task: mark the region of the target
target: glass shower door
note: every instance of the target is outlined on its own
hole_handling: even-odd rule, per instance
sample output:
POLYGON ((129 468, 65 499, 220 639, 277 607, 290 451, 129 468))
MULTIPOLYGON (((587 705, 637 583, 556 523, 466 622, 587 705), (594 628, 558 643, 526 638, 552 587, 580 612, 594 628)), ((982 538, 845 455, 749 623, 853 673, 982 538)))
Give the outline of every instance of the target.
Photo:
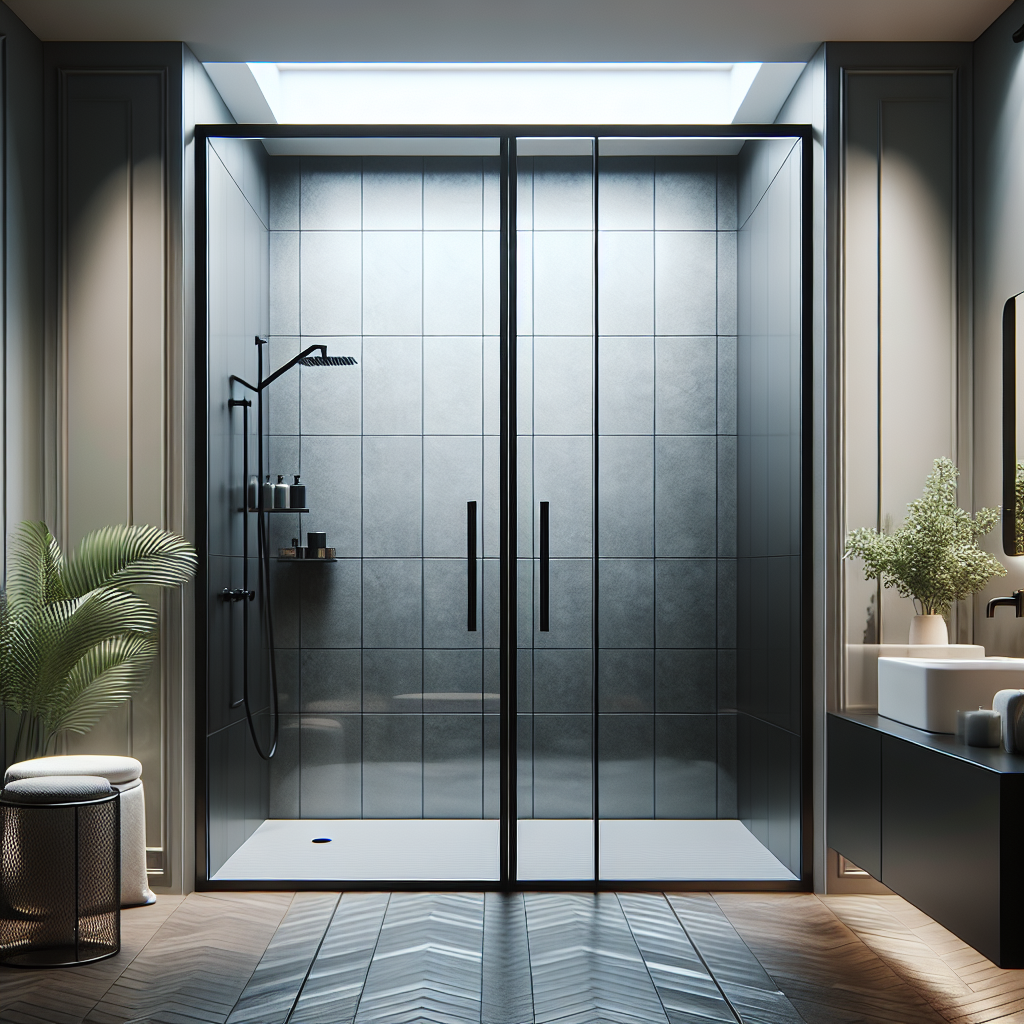
POLYGON ((518 880, 585 880, 594 878, 594 739, 593 735, 594 661, 594 324, 593 295, 594 216, 593 139, 519 139, 517 143, 517 294, 518 598, 518 880))

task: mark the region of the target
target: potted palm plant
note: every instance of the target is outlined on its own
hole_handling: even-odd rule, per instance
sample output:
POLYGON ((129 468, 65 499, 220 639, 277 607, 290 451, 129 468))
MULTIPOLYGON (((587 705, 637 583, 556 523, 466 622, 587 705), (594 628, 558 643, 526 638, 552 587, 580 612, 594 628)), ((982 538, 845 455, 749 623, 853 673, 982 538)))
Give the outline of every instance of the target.
POLYGON ((196 553, 190 543, 176 534, 149 526, 114 525, 89 533, 74 556, 67 559, 43 522, 24 522, 12 538, 5 589, 0 592, 0 705, 17 716, 17 731, 7 758, 8 763, 51 754, 61 733, 85 733, 113 706, 128 699, 144 681, 158 649, 158 613, 137 589, 177 587, 191 578, 196 570, 196 553))
POLYGON ((846 537, 845 556, 863 558, 865 579, 881 579, 884 588, 894 588, 900 596, 912 598, 919 612, 912 621, 909 640, 911 644, 948 644, 948 634, 944 618, 953 603, 983 589, 992 577, 1006 575, 1006 569, 991 555, 978 546, 977 540, 991 531, 999 519, 999 507, 981 508, 975 516, 958 507, 956 500, 957 469, 950 459, 939 457, 926 481, 922 497, 910 503, 904 523, 892 533, 866 528, 854 530, 846 537))

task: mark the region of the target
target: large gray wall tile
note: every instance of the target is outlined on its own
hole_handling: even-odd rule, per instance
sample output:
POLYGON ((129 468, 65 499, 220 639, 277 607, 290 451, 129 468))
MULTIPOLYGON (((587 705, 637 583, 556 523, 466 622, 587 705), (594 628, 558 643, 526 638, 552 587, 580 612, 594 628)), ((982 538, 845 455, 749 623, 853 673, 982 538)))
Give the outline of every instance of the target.
POLYGON ((282 566, 296 575, 303 571, 301 591, 301 646, 305 648, 356 647, 360 646, 360 596, 361 590, 360 563, 359 559, 340 559, 335 563, 309 567, 282 566))
POLYGON ((434 558, 423 560, 423 640, 425 646, 433 648, 477 648, 482 646, 483 633, 480 628, 481 609, 480 564, 478 560, 477 615, 477 631, 468 631, 468 574, 467 559, 434 558))
POLYGON ((535 337, 533 341, 533 430, 539 434, 592 434, 593 344, 591 337, 535 337))
POLYGON ((718 274, 718 333, 725 335, 735 334, 737 327, 737 238, 735 232, 720 232, 718 234, 718 254, 717 258, 718 274))
POLYGON ((654 232, 602 231, 598 241, 599 269, 598 274, 599 327, 602 333, 625 335, 648 335, 654 331, 654 232))
POLYGON ((480 232, 443 231, 423 233, 423 333, 431 335, 477 335, 483 330, 482 315, 483 278, 482 237, 480 232))
POLYGON ((276 335, 297 335, 300 330, 300 285, 299 262, 300 237, 298 231, 270 231, 270 333, 276 335))
POLYGON ((420 647, 422 643, 422 569, 420 559, 363 559, 363 643, 366 648, 420 647))
POLYGON ((405 157, 365 157, 363 161, 363 231, 392 230, 418 230, 422 229, 423 181, 423 162, 421 158, 405 157))
POLYGON ((302 231, 301 236, 301 330, 303 335, 346 335, 359 334, 361 330, 361 238, 358 232, 302 231))
POLYGON ((650 434, 654 428, 654 339, 650 337, 606 337, 602 334, 598 346, 598 382, 599 400, 598 429, 601 434, 650 434))
MULTIPOLYGON (((533 279, 533 333, 549 335, 579 335, 592 333, 592 249, 593 241, 591 232, 534 232, 533 241, 534 274, 533 279)), ((518 328, 524 332, 528 328, 522 322, 518 328)))
POLYGON ((716 712, 717 670, 717 654, 715 650, 659 649, 655 654, 655 710, 660 715, 670 713, 699 713, 712 714, 716 712))
POLYGON ((598 221, 601 230, 652 230, 654 226, 654 157, 600 157, 599 162, 599 186, 598 221))
POLYGON ((655 410, 656 432, 664 434, 716 434, 717 344, 715 337, 658 337, 655 342, 656 389, 655 410))
POLYGON ((483 405, 483 343, 480 337, 430 337, 423 340, 423 432, 429 434, 479 434, 482 427, 483 405))
MULTIPOLYGON (((264 392, 264 415, 270 434, 299 434, 300 384, 300 371, 298 367, 294 367, 268 387, 264 392)), ((300 350, 300 337, 271 337, 264 349, 264 377, 268 376, 279 367, 298 354, 300 350)), ((286 476, 286 482, 292 482, 286 476)))
POLYGON ((365 231, 362 236, 363 268, 363 333, 367 335, 419 335, 422 329, 422 233, 409 231, 365 231))
POLYGON ((362 709, 364 713, 417 714, 422 711, 422 695, 423 676, 422 653, 417 649, 365 649, 362 655, 362 709))
POLYGON ((366 337, 363 344, 363 433, 368 434, 420 434, 422 430, 422 343, 420 337, 366 337))
POLYGON ((497 711, 497 702, 491 699, 485 702, 483 696, 483 652, 479 650, 428 650, 423 651, 423 711, 427 714, 480 714, 486 702, 489 711, 497 711), (465 694, 464 699, 456 698, 457 694, 465 694))
POLYGON ((422 816, 422 715, 384 715, 364 714, 362 718, 363 732, 363 816, 367 818, 418 818, 422 816))
POLYGON ((707 557, 716 555, 717 535, 717 485, 716 458, 717 438, 713 436, 670 436, 657 436, 654 447, 656 491, 655 510, 655 548, 660 557, 707 557))
POLYGON ((654 443, 650 436, 612 436, 601 438, 599 447, 598 492, 599 553, 607 557, 651 557, 654 553, 654 508, 655 488, 654 443))
POLYGON ((423 225, 425 230, 480 230, 482 226, 483 192, 482 159, 478 157, 429 157, 424 159, 423 200, 423 225))
POLYGON ((655 226, 660 231, 714 230, 716 226, 717 172, 716 160, 712 157, 689 157, 670 156, 657 158, 655 174, 655 226))
POLYGON ((467 553, 468 502, 476 501, 477 556, 481 555, 482 443, 480 436, 451 436, 447 437, 426 437, 423 441, 423 510, 424 554, 429 557, 465 558, 467 553))
POLYGON ((533 181, 533 227, 537 230, 587 230, 593 226, 593 158, 580 156, 542 156, 534 158, 533 181))
POLYGON ((300 166, 298 158, 290 157, 273 157, 268 160, 269 170, 269 225, 272 230, 296 230, 300 228, 299 211, 300 177, 300 166))
MULTIPOLYGON (((269 815, 274 818, 298 818, 300 814, 299 796, 300 792, 300 715, 282 715, 280 719, 278 746, 274 757, 270 763, 269 798, 269 815)), ((219 773, 211 772, 211 782, 219 773)))
POLYGON ((655 568, 656 640, 657 647, 671 647, 712 648, 716 646, 716 559, 657 559, 655 568))
POLYGON ((301 715, 300 809, 302 818, 358 818, 361 814, 361 731, 359 715, 307 715, 301 715))
POLYGON ((535 715, 533 721, 533 816, 539 818, 589 818, 592 814, 592 718, 588 715, 535 715))
POLYGON ((422 551, 422 440, 417 437, 368 437, 363 438, 363 555, 368 556, 402 557, 419 555, 422 551))
POLYGON ((362 183, 361 162, 358 157, 321 157, 303 159, 301 173, 301 229, 306 230, 361 230, 361 201, 362 183))
POLYGON ((303 543, 308 530, 326 532, 329 546, 335 547, 339 557, 355 557, 361 555, 361 444, 358 437, 305 435, 301 439, 301 477, 306 489, 306 500, 311 510, 310 514, 302 517, 303 543))
POLYGON ((599 563, 598 597, 599 605, 599 642, 602 648, 651 648, 654 644, 654 560, 650 558, 642 559, 602 559, 599 563))
POLYGON ((653 713, 655 709, 654 696, 654 651, 650 649, 601 649, 598 653, 598 696, 599 708, 602 713, 653 713))
POLYGON ((301 429, 304 434, 322 435, 333 434, 360 434, 362 419, 362 339, 357 336, 322 339, 327 343, 329 356, 353 356, 357 361, 357 365, 336 367, 300 367, 301 394, 300 417, 301 429))
POLYGON ((302 711, 308 713, 358 713, 361 709, 361 655, 359 649, 324 649, 308 648, 301 651, 302 711))
POLYGON ((717 813, 717 715, 658 715, 655 720, 655 818, 715 818, 717 813))
MULTIPOLYGON (((592 543, 592 442, 588 436, 538 437, 534 439, 534 507, 526 523, 535 523, 536 552, 539 556, 539 502, 549 501, 550 551, 552 558, 590 556, 592 543)), ((521 518, 521 530, 525 524, 521 518)))
POLYGON ((483 715, 432 714, 423 718, 423 817, 464 819, 483 817, 483 715))
POLYGON ((597 754, 599 778, 599 817, 606 819, 648 819, 654 817, 654 715, 628 714, 600 714, 598 721, 598 735, 597 754))
POLYGON ((660 335, 707 335, 717 333, 716 232, 709 231, 656 232, 655 251, 655 332, 660 335))
POLYGON ((535 713, 588 713, 592 708, 593 680, 593 659, 591 650, 535 650, 532 661, 532 706, 535 713))

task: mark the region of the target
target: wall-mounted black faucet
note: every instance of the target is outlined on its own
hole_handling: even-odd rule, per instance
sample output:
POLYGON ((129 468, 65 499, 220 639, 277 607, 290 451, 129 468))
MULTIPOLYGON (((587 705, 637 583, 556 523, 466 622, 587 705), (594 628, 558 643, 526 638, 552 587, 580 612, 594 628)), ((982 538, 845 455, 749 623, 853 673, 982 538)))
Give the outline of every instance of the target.
POLYGON ((993 598, 987 603, 986 610, 986 617, 994 617, 996 607, 1001 606, 1014 606, 1016 617, 1024 617, 1024 591, 1018 590, 1011 596, 993 598))
POLYGON ((1019 29, 1014 32, 1012 38, 1015 43, 1021 43, 1024 39, 1024 24, 1019 29))

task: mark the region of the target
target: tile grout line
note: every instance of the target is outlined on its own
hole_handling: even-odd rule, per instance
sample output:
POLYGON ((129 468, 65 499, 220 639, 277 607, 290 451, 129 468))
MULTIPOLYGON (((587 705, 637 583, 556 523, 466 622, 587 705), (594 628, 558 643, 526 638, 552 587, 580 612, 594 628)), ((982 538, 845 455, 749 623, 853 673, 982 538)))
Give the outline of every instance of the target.
MULTIPOLYGON (((679 924, 683 932, 712 981, 715 985, 738 1024, 744 1024, 742 1017, 708 963, 702 952, 682 921, 671 902, 664 892, 660 894, 665 901, 674 917, 679 924)), ((713 893, 707 894, 714 900, 713 893)))
POLYGON ((304 976, 289 1010, 284 1019, 284 1024, 288 1024, 296 1008, 318 958, 324 942, 339 909, 343 893, 339 891, 332 913, 329 918, 312 957, 307 968, 304 976))
POLYGON ((620 894, 616 892, 612 894, 627 926, 628 931, 640 958, 662 1010, 665 1015, 666 1022, 670 1021, 659 986, 655 981, 647 962, 647 958, 640 947, 632 928, 629 918, 621 904, 620 894))

